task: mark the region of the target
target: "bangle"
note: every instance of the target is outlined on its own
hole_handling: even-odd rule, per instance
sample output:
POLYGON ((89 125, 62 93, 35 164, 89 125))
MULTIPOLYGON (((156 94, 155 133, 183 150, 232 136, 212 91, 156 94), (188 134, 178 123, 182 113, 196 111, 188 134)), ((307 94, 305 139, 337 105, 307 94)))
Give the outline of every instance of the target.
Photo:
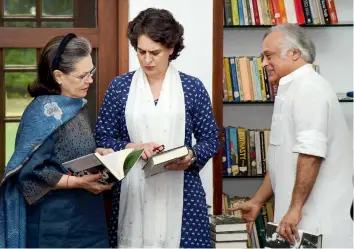
POLYGON ((68 175, 67 180, 67 188, 69 188, 68 184, 70 175, 68 175))

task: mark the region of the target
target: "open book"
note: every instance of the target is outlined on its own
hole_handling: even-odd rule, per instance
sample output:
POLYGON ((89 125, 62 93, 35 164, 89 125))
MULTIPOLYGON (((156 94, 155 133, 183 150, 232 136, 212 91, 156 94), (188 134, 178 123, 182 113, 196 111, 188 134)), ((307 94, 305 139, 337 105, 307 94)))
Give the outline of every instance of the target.
POLYGON ((265 248, 322 248, 322 235, 320 234, 315 234, 304 231, 300 229, 298 229, 300 240, 296 241, 295 245, 290 245, 290 243, 279 235, 276 231, 278 224, 273 223, 268 221, 266 231, 266 235, 265 248))
POLYGON ((129 148, 122 150, 118 151, 102 156, 98 153, 94 153, 69 161, 62 164, 68 170, 75 176, 81 176, 89 174, 94 174, 100 172, 102 173, 102 179, 99 181, 104 184, 107 184, 115 182, 120 181, 124 178, 133 167, 140 158, 144 150, 135 150, 131 148, 129 148))
POLYGON ((183 158, 188 155, 189 152, 187 147, 185 146, 181 146, 179 147, 161 152, 152 156, 144 166, 143 168, 145 175, 145 177, 149 177, 163 172, 167 170, 164 166, 169 163, 183 158))

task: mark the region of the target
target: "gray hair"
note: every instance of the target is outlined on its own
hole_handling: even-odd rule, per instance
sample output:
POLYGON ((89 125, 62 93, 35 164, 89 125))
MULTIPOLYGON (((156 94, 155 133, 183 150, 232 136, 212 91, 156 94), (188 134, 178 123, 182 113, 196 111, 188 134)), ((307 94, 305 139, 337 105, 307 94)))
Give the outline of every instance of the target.
MULTIPOLYGON (((61 94, 61 90, 59 85, 56 81, 53 74, 52 66, 53 60, 57 52, 59 45, 64 37, 65 36, 59 36, 55 37, 49 41, 42 51, 38 64, 37 69, 37 78, 34 83, 28 86, 28 91, 32 97, 37 97, 43 95, 56 95, 61 94)), ((60 60, 58 69, 64 73, 69 73, 75 71, 75 64, 86 57, 91 55, 92 48, 90 42, 86 38, 80 37, 75 37, 69 42, 65 48, 60 60)))
POLYGON ((296 49, 300 51, 302 57, 305 61, 312 64, 315 60, 316 53, 314 44, 309 37, 303 28, 295 24, 284 23, 276 26, 271 27, 264 36, 263 41, 271 32, 280 32, 284 35, 284 39, 282 45, 282 56, 286 56, 285 55, 289 49, 296 49))
MULTIPOLYGON (((75 37, 68 43, 64 50, 64 52, 61 56, 61 58, 58 69, 63 72, 67 73, 71 72, 75 70, 75 64, 82 59, 90 55, 92 51, 92 47, 90 43, 86 38, 82 37, 75 37)), ((60 43, 63 37, 58 38, 60 39, 55 39, 48 49, 50 51, 49 54, 50 61, 53 61, 53 57, 54 58, 60 43)))

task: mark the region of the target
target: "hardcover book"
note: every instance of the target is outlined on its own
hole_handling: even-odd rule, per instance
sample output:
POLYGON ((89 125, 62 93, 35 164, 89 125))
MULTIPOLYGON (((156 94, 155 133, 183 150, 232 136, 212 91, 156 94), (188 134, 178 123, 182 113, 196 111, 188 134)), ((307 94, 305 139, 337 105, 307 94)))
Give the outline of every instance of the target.
POLYGON ((143 168, 145 175, 145 177, 149 177, 166 171, 165 165, 171 162, 176 161, 183 158, 188 155, 189 152, 187 147, 185 146, 179 146, 181 147, 174 148, 169 150, 163 151, 152 156, 144 166, 143 168))
POLYGON ((128 148, 123 150, 118 151, 102 156, 98 153, 92 153, 82 157, 63 163, 63 165, 72 175, 77 176, 81 176, 91 174, 95 174, 101 171, 102 175, 100 182, 104 184, 108 184, 120 181, 126 177, 129 172, 140 158, 144 150, 135 150, 131 148, 128 148))

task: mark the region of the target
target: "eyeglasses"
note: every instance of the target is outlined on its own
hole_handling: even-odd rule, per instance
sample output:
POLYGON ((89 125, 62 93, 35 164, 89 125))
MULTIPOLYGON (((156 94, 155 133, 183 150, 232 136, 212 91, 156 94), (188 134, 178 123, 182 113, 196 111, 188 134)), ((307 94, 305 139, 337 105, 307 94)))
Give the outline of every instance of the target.
POLYGON ((96 72, 96 68, 94 67, 89 73, 84 76, 76 76, 69 73, 69 75, 73 77, 82 80, 80 81, 85 81, 85 82, 87 81, 94 76, 96 72))

